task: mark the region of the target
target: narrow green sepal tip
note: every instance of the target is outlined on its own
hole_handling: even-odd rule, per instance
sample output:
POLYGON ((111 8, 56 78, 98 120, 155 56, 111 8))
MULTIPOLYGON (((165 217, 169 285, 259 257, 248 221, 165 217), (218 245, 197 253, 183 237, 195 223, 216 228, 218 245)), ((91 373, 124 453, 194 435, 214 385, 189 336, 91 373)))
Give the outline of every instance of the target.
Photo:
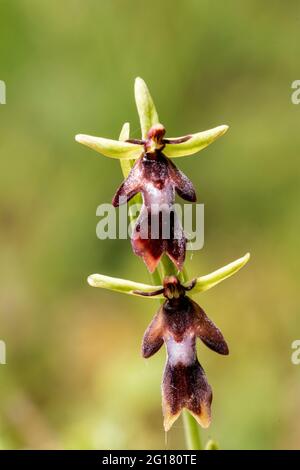
MULTIPOLYGON (((116 278, 99 274, 91 274, 87 279, 88 284, 93 287, 102 288, 109 290, 115 291, 126 294, 137 296, 141 296, 144 298, 152 298, 143 296, 138 292, 149 292, 156 291, 162 289, 162 286, 155 286, 136 282, 124 279, 116 278)), ((155 297, 156 298, 163 298, 162 294, 155 297)))
POLYGON ((158 114, 156 110, 155 105, 152 98, 148 88, 146 84, 142 78, 138 77, 135 80, 134 90, 137 109, 139 116, 142 134, 142 139, 146 138, 148 132, 153 125, 159 122, 158 114))
POLYGON ((140 145, 126 142, 98 137, 83 134, 79 134, 75 136, 75 140, 80 143, 100 153, 105 156, 112 158, 119 159, 134 159, 138 158, 141 154, 143 150, 140 145))
POLYGON ((125 141, 129 139, 130 135, 130 124, 129 122, 125 122, 122 127, 119 137, 119 141, 125 141))
POLYGON ((229 126, 225 125, 221 125, 214 128, 194 134, 191 134, 189 139, 182 141, 183 137, 174 138, 170 138, 172 143, 167 143, 164 149, 164 152, 167 156, 172 158, 181 157, 192 155, 200 151, 212 143, 227 132, 229 126), (179 143, 175 143, 177 139, 179 143))
POLYGON ((249 261, 250 257, 250 253, 247 253, 246 255, 211 273, 197 278, 196 283, 193 289, 192 288, 191 294, 194 294, 198 293, 203 292, 215 286, 221 282, 228 278, 240 270, 249 261))

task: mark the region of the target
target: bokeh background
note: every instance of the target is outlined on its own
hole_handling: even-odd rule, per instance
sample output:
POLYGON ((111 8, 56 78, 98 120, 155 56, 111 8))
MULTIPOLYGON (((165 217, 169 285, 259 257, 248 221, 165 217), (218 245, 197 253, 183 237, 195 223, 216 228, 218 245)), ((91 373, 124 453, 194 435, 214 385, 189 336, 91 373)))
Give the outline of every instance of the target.
POLYGON ((147 282, 149 278, 142 262, 132 254, 128 241, 96 239, 96 206, 110 200, 121 179, 119 164, 75 143, 74 136, 78 132, 117 138, 123 121, 131 121, 132 137, 141 136, 133 96, 134 77, 141 76, 146 80, 169 136, 194 132, 227 123, 231 131, 198 155, 175 162, 194 180, 199 202, 205 203, 205 247, 186 260, 190 276, 205 274, 251 251, 251 262, 237 275, 196 299, 225 334, 232 354, 224 359, 199 345, 199 357, 214 391, 212 427, 201 433, 204 441, 213 436, 222 448, 253 449, 300 448, 300 367, 291 363, 291 342, 300 338, 299 286, 300 106, 291 104, 291 83, 299 78, 299 46, 300 14, 299 1, 259 1, 173 0, 142 2, 135 0, 0 0, 0 78, 7 84, 7 104, 0 107, 0 275, 0 338, 7 344, 7 365, 0 365, 0 448, 184 449, 182 423, 179 419, 165 441, 160 404, 160 383, 165 354, 163 350, 147 362, 139 356, 142 335, 157 308, 157 301, 139 299, 90 288, 85 281, 88 275, 95 272, 147 282))

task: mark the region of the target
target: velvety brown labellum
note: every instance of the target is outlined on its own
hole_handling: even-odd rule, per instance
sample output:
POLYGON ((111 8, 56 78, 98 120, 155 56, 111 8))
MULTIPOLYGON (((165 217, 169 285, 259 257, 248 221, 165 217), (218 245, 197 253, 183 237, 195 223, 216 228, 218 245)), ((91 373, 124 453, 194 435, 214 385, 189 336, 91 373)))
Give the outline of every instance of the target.
POLYGON ((203 369, 198 361, 196 353, 196 337, 200 338, 208 347, 220 354, 226 355, 230 352, 222 334, 197 303, 185 295, 185 289, 176 277, 172 276, 165 279, 163 292, 166 298, 165 302, 160 308, 145 333, 142 346, 142 354, 146 359, 156 353, 165 342, 167 350, 167 358, 162 385, 164 424, 165 430, 168 431, 181 412, 183 408, 188 409, 202 427, 208 427, 211 419, 211 410, 212 392, 207 380, 203 369))
POLYGON ((162 152, 164 145, 163 137, 164 133, 162 126, 149 130, 148 138, 145 142, 141 141, 144 146, 144 151, 141 156, 136 162, 128 176, 117 191, 112 201, 115 207, 127 202, 140 191, 143 198, 143 205, 134 229, 131 241, 134 253, 142 257, 150 272, 154 271, 163 253, 167 253, 178 269, 182 269, 185 257, 186 239, 174 208, 175 198, 175 192, 184 199, 191 202, 196 201, 195 191, 191 182, 162 152))

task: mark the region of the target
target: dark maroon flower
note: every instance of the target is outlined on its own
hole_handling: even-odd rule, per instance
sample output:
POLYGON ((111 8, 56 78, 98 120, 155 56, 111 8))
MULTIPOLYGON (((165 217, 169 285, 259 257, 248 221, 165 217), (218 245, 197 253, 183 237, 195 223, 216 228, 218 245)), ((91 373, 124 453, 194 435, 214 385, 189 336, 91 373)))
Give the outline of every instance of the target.
MULTIPOLYGON (((185 257, 186 239, 174 208, 175 198, 175 191, 182 198, 191 202, 196 202, 195 191, 191 182, 163 153, 163 149, 166 143, 180 143, 182 139, 172 140, 164 139, 165 130, 163 126, 159 124, 151 128, 145 141, 133 140, 129 142, 142 144, 144 148, 142 155, 138 158, 128 176, 117 191, 112 201, 115 207, 127 202, 138 193, 142 193, 143 205, 134 229, 131 241, 135 254, 142 257, 150 272, 154 271, 163 253, 167 254, 177 267, 181 271, 185 257)), ((189 140, 189 136, 183 138, 189 140)))
POLYGON ((200 306, 185 294, 187 290, 191 290, 194 286, 194 281, 187 287, 183 286, 175 276, 171 276, 164 279, 164 287, 159 291, 148 293, 139 293, 145 295, 155 295, 163 293, 166 299, 164 303, 160 308, 146 331, 143 339, 142 350, 143 357, 148 358, 157 352, 165 342, 167 353, 167 358, 162 385, 164 422, 165 431, 168 431, 181 412, 184 407, 192 414, 202 427, 208 427, 211 419, 211 412, 212 390, 208 383, 203 369, 198 361, 196 353, 196 337, 200 338, 209 348, 220 354, 225 355, 229 354, 228 347, 221 332, 207 316, 200 306))

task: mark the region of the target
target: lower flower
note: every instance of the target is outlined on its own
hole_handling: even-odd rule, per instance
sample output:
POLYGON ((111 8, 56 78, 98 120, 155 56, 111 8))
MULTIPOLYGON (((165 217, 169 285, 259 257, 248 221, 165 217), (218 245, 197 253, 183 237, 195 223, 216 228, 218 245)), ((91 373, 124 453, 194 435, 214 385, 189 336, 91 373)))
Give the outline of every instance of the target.
POLYGON ((203 369, 198 361, 196 353, 196 338, 198 337, 211 349, 220 354, 227 355, 229 350, 221 332, 207 316, 200 306, 186 295, 186 291, 192 289, 196 283, 192 282, 189 286, 183 286, 175 276, 165 277, 163 288, 159 291, 140 293, 148 296, 163 293, 165 300, 146 331, 143 339, 142 350, 143 357, 148 358, 157 352, 165 342, 167 353, 167 362, 165 368, 162 385, 162 399, 164 418, 164 427, 167 432, 179 416, 184 407, 192 414, 202 427, 207 428, 211 420, 211 412, 212 392, 207 380, 203 369))
POLYGON ((146 359, 156 353, 165 342, 167 353, 167 361, 162 384, 164 423, 167 432, 185 407, 196 419, 202 427, 208 427, 211 419, 211 410, 212 392, 202 368, 198 361, 196 353, 196 338, 200 338, 209 348, 220 354, 226 355, 229 353, 227 345, 220 331, 208 317, 199 305, 186 295, 187 291, 193 290, 193 294, 200 293, 212 288, 238 271, 249 261, 250 253, 209 274, 197 278, 182 285, 175 276, 165 277, 163 285, 155 286, 107 276, 100 274, 93 274, 88 277, 88 282, 91 286, 106 289, 131 295, 143 296, 145 299, 154 297, 165 300, 146 331, 143 340, 142 354, 146 359))

